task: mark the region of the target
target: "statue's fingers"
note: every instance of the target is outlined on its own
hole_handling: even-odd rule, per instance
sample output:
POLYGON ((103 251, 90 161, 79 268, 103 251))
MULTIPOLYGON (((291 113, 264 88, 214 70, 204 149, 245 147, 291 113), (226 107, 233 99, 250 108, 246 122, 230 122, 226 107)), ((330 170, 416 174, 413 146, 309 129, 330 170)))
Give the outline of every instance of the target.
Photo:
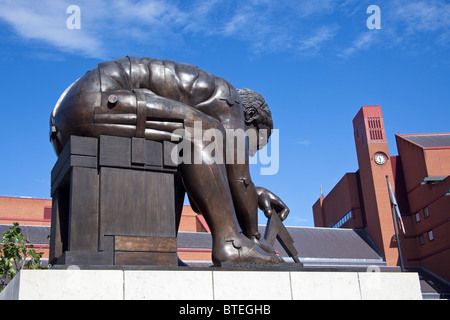
POLYGON ((291 211, 287 208, 283 209, 279 214, 280 220, 283 221, 287 218, 290 212, 291 211))

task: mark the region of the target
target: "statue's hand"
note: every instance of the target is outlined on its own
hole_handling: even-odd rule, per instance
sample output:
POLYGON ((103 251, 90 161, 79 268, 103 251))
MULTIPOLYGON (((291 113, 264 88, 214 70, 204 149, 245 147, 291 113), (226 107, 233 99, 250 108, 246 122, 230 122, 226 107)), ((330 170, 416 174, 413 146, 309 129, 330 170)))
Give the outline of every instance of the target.
POLYGON ((264 213, 267 218, 270 218, 273 213, 275 213, 279 215, 281 221, 285 220, 289 214, 290 210, 282 200, 277 196, 270 191, 264 188, 260 187, 255 187, 258 195, 258 206, 264 213))

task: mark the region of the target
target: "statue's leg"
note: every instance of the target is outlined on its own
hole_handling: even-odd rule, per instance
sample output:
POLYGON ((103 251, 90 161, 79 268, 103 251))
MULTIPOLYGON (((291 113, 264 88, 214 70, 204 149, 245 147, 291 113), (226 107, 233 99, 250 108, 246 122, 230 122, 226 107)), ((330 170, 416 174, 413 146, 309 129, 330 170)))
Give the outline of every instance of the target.
POLYGON ((236 213, 236 215, 245 235, 255 243, 257 244, 267 252, 271 253, 275 253, 275 251, 271 245, 262 237, 258 230, 258 198, 255 187, 251 179, 249 172, 248 164, 227 164, 227 174, 229 181, 230 191, 232 195, 236 213))
MULTIPOLYGON (((213 241, 213 248, 212 257, 214 262, 240 261, 251 262, 280 262, 279 257, 267 253, 251 241, 243 234, 236 216, 232 195, 230 191, 230 185, 228 181, 227 168, 224 163, 218 163, 212 160, 209 152, 200 152, 201 162, 197 165, 198 159, 194 159, 195 150, 202 150, 212 142, 201 139, 191 139, 190 142, 192 158, 186 163, 181 164, 181 169, 183 181, 186 190, 198 209, 204 216, 211 230, 213 241)), ((164 119, 168 121, 182 121, 185 129, 192 138, 195 134, 194 130, 196 123, 201 122, 203 131, 213 129, 221 133, 225 140, 225 130, 220 122, 204 113, 184 104, 153 95, 147 95, 147 118, 153 118, 164 119)))
MULTIPOLYGON (((243 118, 240 122, 239 119, 244 116, 235 108, 233 116, 238 120, 226 123, 226 129, 229 135, 227 147, 234 152, 232 157, 227 158, 226 168, 230 191, 232 195, 233 201, 235 207, 236 215, 245 235, 255 243, 265 250, 266 252, 274 254, 275 250, 261 235, 258 230, 258 196, 250 175, 249 164, 248 139, 238 133, 245 130, 243 118), (234 137, 238 137, 236 141, 234 137)), ((255 138, 250 138, 251 133, 248 132, 250 140, 255 138)))
POLYGON ((182 170, 184 184, 190 197, 195 203, 195 205, 204 216, 211 230, 213 238, 213 251, 212 253, 214 262, 238 261, 253 262, 280 262, 278 257, 267 253, 241 233, 241 229, 237 220, 234 209, 233 200, 229 187, 228 178, 226 172, 226 168, 224 164, 184 164, 181 166, 182 170))

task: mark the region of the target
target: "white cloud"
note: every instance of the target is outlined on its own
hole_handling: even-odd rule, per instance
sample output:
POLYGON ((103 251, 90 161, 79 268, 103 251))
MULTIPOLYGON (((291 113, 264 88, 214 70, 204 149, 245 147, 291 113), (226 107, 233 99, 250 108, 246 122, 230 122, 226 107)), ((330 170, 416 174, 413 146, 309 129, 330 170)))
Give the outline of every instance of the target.
POLYGON ((63 51, 78 54, 89 57, 106 58, 134 41, 147 41, 151 44, 156 43, 160 44, 177 37, 172 31, 172 28, 182 24, 185 18, 185 14, 172 5, 157 0, 136 2, 127 0, 108 1, 104 0, 92 1, 85 0, 76 2, 81 11, 81 30, 69 30, 65 24, 70 15, 66 12, 67 8, 73 1, 63 0, 59 1, 45 0, 38 1, 28 0, 4 0, 0 5, 0 18, 12 27, 22 38, 30 40, 37 40, 55 47, 63 51))
POLYGON ((224 34, 227 35, 233 35, 237 33, 238 32, 242 32, 244 28, 243 27, 245 26, 253 20, 252 14, 246 13, 238 13, 226 24, 223 30, 224 34))
POLYGON ((450 45, 450 4, 443 0, 399 0, 380 4, 382 12, 382 30, 367 30, 365 26, 366 5, 358 0, 347 0, 343 2, 332 0, 304 0, 300 1, 256 0, 241 1, 235 0, 196 0, 192 1, 136 0, 95 1, 83 0, 75 1, 81 9, 82 29, 69 31, 66 27, 67 7, 72 4, 73 0, 2 0, 0 4, 0 20, 7 23, 22 39, 34 41, 47 45, 50 51, 54 48, 66 52, 103 59, 116 57, 131 52, 137 55, 150 53, 155 54, 171 48, 189 47, 187 41, 200 37, 223 39, 227 38, 240 40, 253 55, 288 52, 298 56, 313 56, 327 49, 340 57, 350 57, 379 43, 388 44, 392 47, 412 43, 420 36, 426 35, 427 40, 444 47, 450 45))
POLYGON ((67 7, 61 2, 56 3, 45 1, 39 3, 16 0, 16 1, 7 0, 0 4, 0 18, 10 24, 21 37, 31 40, 39 40, 56 47, 64 51, 77 52, 92 57, 102 55, 103 53, 101 42, 93 36, 82 30, 73 31, 66 28, 66 20, 69 16, 66 12, 67 7))
MULTIPOLYGON (((381 30, 369 30, 362 27, 360 31, 352 35, 351 42, 343 49, 338 54, 339 57, 345 58, 356 55, 362 51, 374 48, 383 50, 388 49, 405 50, 416 53, 426 50, 431 47, 446 47, 450 46, 450 4, 444 0, 399 0, 395 1, 383 2, 380 4, 381 10, 381 30)), ((345 6, 349 16, 361 17, 354 12, 361 12, 366 9, 363 4, 356 5, 353 0, 346 0, 345 6), (357 11, 351 11, 351 8, 357 8, 357 11)))
POLYGON ((313 55, 319 51, 323 44, 331 40, 336 34, 339 27, 336 25, 331 26, 323 26, 316 30, 313 35, 303 40, 299 40, 299 44, 297 47, 298 50, 304 52, 308 52, 313 55))
POLYGON ((403 45, 407 43, 414 47, 416 52, 421 49, 433 47, 442 48, 446 48, 450 46, 450 4, 448 1, 436 0, 422 1, 401 1, 392 7, 391 19, 397 23, 394 28, 395 37, 395 41, 403 45))
POLYGON ((235 11, 227 20, 221 34, 225 36, 238 38, 248 43, 252 49, 253 53, 293 51, 297 53, 308 55, 317 53, 321 47, 333 38, 338 28, 336 23, 324 25, 316 25, 316 23, 309 24, 314 18, 329 14, 333 12, 335 6, 333 1, 329 0, 304 0, 300 2, 294 1, 288 1, 257 0, 247 2, 238 6, 235 11))
POLYGON ((299 51, 311 53, 319 50, 322 45, 332 38, 333 32, 329 27, 315 26, 309 29, 302 21, 307 18, 331 13, 334 9, 334 0, 305 0, 301 2, 266 0, 251 0, 246 2, 227 0, 198 0, 191 2, 152 0, 141 1, 123 0, 110 1, 102 0, 93 1, 85 0, 76 1, 81 10, 82 29, 78 30, 70 30, 66 29, 67 8, 74 1, 66 0, 55 1, 49 0, 4 0, 0 6, 0 19, 7 23, 24 39, 38 40, 64 51, 91 57, 103 58, 125 47, 144 47, 149 48, 183 45, 184 38, 200 34, 207 37, 225 37, 237 39, 246 42, 253 53, 286 51, 295 48, 299 51))
POLYGON ((354 40, 350 46, 344 49, 340 52, 339 51, 338 56, 343 58, 347 58, 363 50, 367 50, 371 47, 376 43, 377 43, 376 39, 377 35, 376 31, 371 30, 367 30, 367 31, 358 35, 354 40))
POLYGON ((231 2, 227 0, 211 0, 207 1, 201 0, 191 1, 191 6, 184 10, 186 14, 186 18, 184 21, 185 27, 184 25, 183 32, 190 34, 195 34, 202 33, 208 35, 216 34, 218 29, 218 25, 223 26, 228 14, 227 8, 231 2))
POLYGON ((393 8, 393 18, 405 26, 404 29, 407 32, 430 32, 442 30, 450 27, 450 4, 443 1, 430 0, 432 1, 412 1, 396 3, 396 4, 393 8))

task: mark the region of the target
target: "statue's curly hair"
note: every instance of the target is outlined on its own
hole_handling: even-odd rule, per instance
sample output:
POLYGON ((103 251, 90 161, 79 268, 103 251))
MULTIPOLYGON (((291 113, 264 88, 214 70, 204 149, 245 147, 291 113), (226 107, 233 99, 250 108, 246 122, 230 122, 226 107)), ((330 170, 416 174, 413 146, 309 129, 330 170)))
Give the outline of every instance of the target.
POLYGON ((271 129, 273 129, 273 122, 271 112, 262 95, 253 90, 246 88, 241 89, 237 89, 243 104, 244 112, 246 114, 252 113, 252 109, 258 113, 256 115, 252 116, 248 119, 246 119, 246 124, 254 124, 257 128, 260 122, 266 125, 271 129))

